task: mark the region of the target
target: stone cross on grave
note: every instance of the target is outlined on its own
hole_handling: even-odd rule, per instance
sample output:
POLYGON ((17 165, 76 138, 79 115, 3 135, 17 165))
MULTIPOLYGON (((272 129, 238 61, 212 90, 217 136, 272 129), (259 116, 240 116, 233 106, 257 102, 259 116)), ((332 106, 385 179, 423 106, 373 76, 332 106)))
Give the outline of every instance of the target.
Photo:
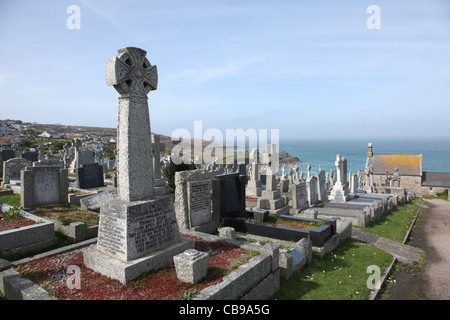
MULTIPOLYGON (((179 232, 172 198, 158 189, 159 176, 154 170, 150 124, 147 94, 157 88, 157 76, 156 67, 151 65, 146 58, 146 51, 132 47, 118 50, 118 55, 107 60, 106 69, 106 80, 108 85, 112 85, 119 93, 118 122, 116 155, 117 181, 117 196, 103 203, 101 207, 97 241, 97 245, 91 247, 83 253, 85 265, 96 272, 126 284, 144 273, 170 265, 175 255, 194 247, 194 240, 182 238, 179 232)), ((159 136, 154 135, 156 164, 159 164, 159 136)))
POLYGON ((147 94, 152 90, 156 90, 158 82, 156 66, 152 66, 146 58, 146 51, 132 46, 118 50, 118 55, 107 60, 106 69, 106 79, 107 85, 113 85, 119 94, 117 157, 117 172, 118 194, 119 198, 125 201, 135 201, 149 199, 154 196, 153 165, 150 123, 147 94), (141 143, 147 141, 149 143, 141 143))

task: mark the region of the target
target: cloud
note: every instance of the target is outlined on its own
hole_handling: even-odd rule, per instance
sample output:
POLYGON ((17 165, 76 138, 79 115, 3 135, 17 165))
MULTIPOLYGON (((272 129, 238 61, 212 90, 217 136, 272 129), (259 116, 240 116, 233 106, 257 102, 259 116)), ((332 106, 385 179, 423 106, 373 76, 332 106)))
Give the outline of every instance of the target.
POLYGON ((215 79, 233 75, 240 71, 242 69, 249 65, 262 61, 267 58, 256 58, 252 59, 244 59, 246 60, 239 59, 233 60, 222 66, 209 66, 204 68, 198 69, 193 68, 185 69, 175 73, 168 74, 165 80, 170 83, 174 82, 183 81, 191 85, 198 85, 215 79))
POLYGON ((0 73, 0 85, 2 85, 6 84, 8 79, 12 77, 10 74, 2 73, 0 73))

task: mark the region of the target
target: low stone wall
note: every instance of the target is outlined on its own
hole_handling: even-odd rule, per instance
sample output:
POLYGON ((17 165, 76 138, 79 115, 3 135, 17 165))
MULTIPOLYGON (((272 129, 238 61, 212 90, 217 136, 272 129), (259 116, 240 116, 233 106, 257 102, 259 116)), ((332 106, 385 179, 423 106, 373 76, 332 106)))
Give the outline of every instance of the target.
POLYGON ((8 300, 58 300, 57 298, 49 295, 48 292, 41 287, 30 280, 23 278, 20 273, 11 268, 7 270, 0 272, 0 290, 8 300))
MULTIPOLYGON (((57 240, 54 233, 54 224, 53 222, 24 211, 20 213, 27 218, 40 223, 32 225, 0 232, 0 258, 13 261, 34 254, 46 251, 56 244, 57 240)), ((8 210, 11 206, 3 204, 3 210, 8 210)))
POLYGON ((88 227, 85 223, 81 222, 75 222, 68 225, 64 225, 60 222, 55 222, 54 227, 55 231, 59 231, 65 235, 69 238, 75 243, 76 243, 93 238, 97 237, 98 233, 98 225, 88 227))

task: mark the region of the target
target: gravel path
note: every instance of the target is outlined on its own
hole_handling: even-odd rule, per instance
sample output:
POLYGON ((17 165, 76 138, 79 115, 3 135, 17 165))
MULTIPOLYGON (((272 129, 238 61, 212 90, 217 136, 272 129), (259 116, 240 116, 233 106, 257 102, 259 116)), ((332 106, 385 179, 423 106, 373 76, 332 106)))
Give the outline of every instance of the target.
POLYGON ((422 269, 415 268, 414 266, 405 266, 405 268, 395 274, 396 285, 389 289, 389 299, 394 300, 450 300, 450 201, 438 199, 425 200, 430 203, 428 209, 424 209, 417 222, 415 230, 412 234, 410 240, 410 245, 421 249, 426 252, 426 262, 422 269))

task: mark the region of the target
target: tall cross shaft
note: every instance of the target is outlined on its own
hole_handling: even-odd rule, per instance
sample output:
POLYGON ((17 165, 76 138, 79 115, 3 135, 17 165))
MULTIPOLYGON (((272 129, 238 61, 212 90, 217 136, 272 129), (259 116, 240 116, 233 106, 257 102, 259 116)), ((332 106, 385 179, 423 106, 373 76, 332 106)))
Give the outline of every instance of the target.
POLYGON ((157 71, 156 66, 152 66, 146 58, 146 51, 132 46, 118 50, 118 56, 108 59, 106 66, 106 77, 107 85, 113 85, 119 94, 117 147, 117 191, 119 199, 130 202, 149 199, 154 196, 153 163, 151 140, 151 133, 147 94, 152 90, 157 90, 157 71))

